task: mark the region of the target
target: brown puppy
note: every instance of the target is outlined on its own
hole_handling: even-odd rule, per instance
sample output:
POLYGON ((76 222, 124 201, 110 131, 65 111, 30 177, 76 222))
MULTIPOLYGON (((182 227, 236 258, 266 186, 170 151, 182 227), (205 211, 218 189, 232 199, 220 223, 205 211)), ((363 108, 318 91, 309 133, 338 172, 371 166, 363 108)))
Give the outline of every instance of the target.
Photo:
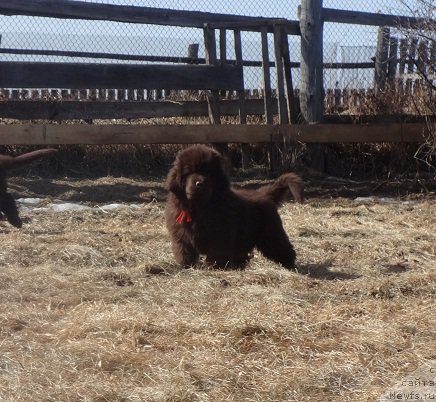
POLYGON ((202 254, 206 255, 206 261, 222 268, 244 268, 251 257, 252 252, 255 247, 266 257, 290 269, 295 267, 296 254, 283 228, 277 208, 290 191, 298 202, 303 202, 303 184, 301 178, 292 173, 282 175, 273 184, 261 187, 257 190, 232 189, 225 168, 225 159, 215 150, 203 145, 188 147, 179 153, 167 177, 166 187, 169 192, 166 211, 166 224, 171 237, 173 252, 177 262, 185 266, 193 266, 202 254))
POLYGON ((34 151, 20 155, 15 157, 7 155, 0 155, 0 211, 4 213, 9 223, 18 228, 22 227, 22 222, 19 216, 17 207, 14 199, 7 191, 7 172, 12 169, 20 167, 42 157, 51 155, 58 151, 56 149, 49 148, 34 151))

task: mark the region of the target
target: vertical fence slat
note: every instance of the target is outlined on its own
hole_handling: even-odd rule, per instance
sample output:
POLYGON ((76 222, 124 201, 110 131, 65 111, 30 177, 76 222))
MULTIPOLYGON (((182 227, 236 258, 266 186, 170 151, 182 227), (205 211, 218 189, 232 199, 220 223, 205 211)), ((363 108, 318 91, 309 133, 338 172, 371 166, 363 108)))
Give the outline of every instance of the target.
MULTIPOLYGON (((225 29, 220 29, 219 32, 219 37, 220 57, 220 63, 222 64, 226 64, 227 60, 227 39, 227 30, 225 29)), ((226 96, 226 92, 227 91, 223 90, 219 92, 221 92, 221 96, 224 97, 226 96)))
POLYGON ((375 85, 376 93, 383 92, 385 88, 386 84, 387 74, 387 68, 389 53, 389 41, 390 29, 386 27, 380 27, 378 31, 377 44, 375 66, 375 85))
POLYGON ((400 41, 399 61, 398 68, 398 72, 397 87, 400 92, 401 95, 405 94, 404 93, 404 83, 405 85, 404 78, 405 70, 407 59, 407 47, 408 43, 406 38, 402 38, 400 41))
MULTIPOLYGON (((216 45, 215 30, 211 29, 207 23, 204 28, 205 50, 205 54, 206 64, 216 65, 217 61, 216 45)), ((219 94, 217 90, 207 91, 207 97, 209 113, 209 119, 211 124, 220 124, 219 98, 219 94)))
POLYGON ((283 58, 284 76, 286 89, 286 93, 288 113, 290 123, 297 123, 297 118, 296 103, 293 94, 293 87, 292 76, 289 47, 288 36, 283 26, 281 29, 283 52, 282 56, 283 58))
POLYGON ((397 73, 398 61, 398 39, 395 37, 390 37, 389 46, 389 55, 387 73, 389 85, 392 90, 396 89, 395 88, 395 78, 397 73))
MULTIPOLYGON (((237 29, 234 32, 234 39, 235 53, 236 65, 242 67, 243 61, 242 48, 241 31, 237 29)), ((237 91, 238 96, 239 114, 239 120, 241 124, 247 124, 247 117, 245 99, 245 91, 246 90, 242 89, 237 91)))
MULTIPOLYGON (((264 120, 266 124, 273 124, 273 115, 272 92, 271 86, 270 65, 269 51, 268 38, 268 32, 267 27, 262 27, 261 30, 262 63, 262 71, 264 91, 264 120)), ((271 142, 268 153, 269 155, 269 166, 271 170, 275 170, 277 163, 277 153, 276 144, 273 142, 271 142)))
POLYGON ((276 82, 278 98, 279 120, 280 124, 288 124, 289 122, 288 112, 286 99, 285 94, 284 73, 282 57, 282 42, 281 25, 274 25, 274 46, 275 54, 276 76, 276 82))
POLYGON ((272 101, 271 79, 270 74, 269 58, 268 39, 268 34, 267 27, 262 27, 261 32, 262 59, 262 66, 264 93, 264 98, 265 120, 266 124, 273 124, 272 101))
POLYGON ((127 100, 131 101, 135 100, 135 91, 132 89, 128 89, 127 92, 127 100))
POLYGON ((107 90, 105 89, 99 89, 98 92, 98 97, 100 101, 105 101, 107 98, 107 90))
MULTIPOLYGON (((238 29, 234 29, 234 41, 235 55, 236 65, 242 68, 243 62, 241 31, 238 29)), ((245 99, 245 89, 237 90, 239 110, 239 124, 247 124, 247 117, 245 99)), ((249 167, 248 153, 248 145, 243 143, 241 148, 242 154, 242 169, 245 170, 249 167)))
MULTIPOLYGON (((205 24, 203 31, 204 35, 205 50, 205 54, 206 64, 216 65, 217 63, 216 41, 215 30, 210 28, 209 24, 205 24)), ((210 90, 206 91, 208 106, 208 111, 210 124, 221 124, 220 117, 219 92, 218 90, 210 90)), ((226 154, 228 150, 227 144, 219 143, 213 144, 217 150, 223 154, 226 154)))
POLYGON ((114 101, 116 100, 116 96, 115 89, 108 89, 107 94, 107 100, 110 101, 114 101))
POLYGON ((136 96, 137 101, 144 101, 145 97, 145 93, 144 95, 145 90, 143 89, 138 89, 136 90, 136 94, 137 98, 136 96))
POLYGON ((408 77, 406 81, 405 94, 409 96, 412 92, 413 81, 411 77, 414 71, 415 63, 416 51, 418 43, 418 39, 416 38, 412 38, 410 42, 408 54, 407 65, 407 73, 409 77, 408 77))
POLYGON ((428 58, 428 42, 424 40, 419 41, 418 50, 417 67, 418 73, 419 73, 424 76, 426 76, 427 72, 428 58))

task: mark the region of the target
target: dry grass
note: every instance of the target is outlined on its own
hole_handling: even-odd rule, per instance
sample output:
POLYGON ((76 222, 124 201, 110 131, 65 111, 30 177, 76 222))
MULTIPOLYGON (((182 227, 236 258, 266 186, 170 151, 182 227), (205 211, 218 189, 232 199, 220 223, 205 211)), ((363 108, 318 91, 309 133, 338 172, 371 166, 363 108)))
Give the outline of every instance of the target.
POLYGON ((373 401, 404 374, 411 372, 427 359, 436 359, 435 291, 436 213, 434 195, 409 202, 359 204, 349 199, 309 199, 305 205, 288 204, 280 210, 284 224, 297 249, 300 273, 289 272, 257 255, 246 271, 218 271, 207 269, 181 269, 173 262, 163 218, 163 193, 159 181, 145 183, 132 180, 105 178, 94 182, 40 181, 31 186, 25 179, 10 180, 16 195, 33 196, 39 191, 52 197, 87 201, 91 204, 116 201, 144 200, 139 209, 120 209, 109 213, 96 208, 91 211, 62 213, 30 211, 22 214, 31 221, 20 231, 0 222, 0 401, 275 401, 373 401))

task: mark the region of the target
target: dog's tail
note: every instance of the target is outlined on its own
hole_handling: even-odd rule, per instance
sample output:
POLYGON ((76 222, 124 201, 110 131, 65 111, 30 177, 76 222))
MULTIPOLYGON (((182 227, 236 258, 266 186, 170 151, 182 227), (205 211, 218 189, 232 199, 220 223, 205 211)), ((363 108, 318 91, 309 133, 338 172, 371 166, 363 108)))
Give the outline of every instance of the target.
POLYGON ((290 192, 295 200, 300 203, 304 202, 304 187, 303 180, 297 174, 291 173, 287 173, 282 175, 273 183, 262 187, 257 190, 262 193, 269 198, 278 206, 286 200, 287 196, 290 192))
POLYGON ((52 148, 43 149, 37 150, 23 154, 18 156, 0 155, 0 169, 4 170, 8 170, 18 168, 23 166, 37 159, 47 156, 51 155, 57 152, 59 150, 52 148))

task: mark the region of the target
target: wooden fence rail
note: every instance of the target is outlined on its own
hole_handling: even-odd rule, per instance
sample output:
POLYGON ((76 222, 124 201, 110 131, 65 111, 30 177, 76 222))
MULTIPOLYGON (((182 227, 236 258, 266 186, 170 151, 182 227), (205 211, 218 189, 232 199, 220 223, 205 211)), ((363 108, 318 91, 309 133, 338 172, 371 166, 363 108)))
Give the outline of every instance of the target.
POLYGON ((0 125, 0 144, 40 145, 63 144, 162 144, 223 143, 287 143, 294 142, 327 143, 341 142, 345 143, 364 142, 423 142, 425 125, 421 123, 376 123, 374 124, 330 124, 308 125, 251 125, 245 124, 225 125, 163 125, 155 126, 151 125, 73 124, 36 124, 0 125))
MULTIPOLYGON (((83 119, 132 119, 155 118, 187 117, 192 118, 209 116, 204 92, 195 91, 185 92, 143 89, 127 90, 104 89, 96 90, 70 90, 42 89, 40 90, 0 90, 0 118, 5 118, 23 120, 36 119, 61 121, 83 119)), ((353 115, 375 100, 375 91, 372 87, 368 89, 327 89, 324 98, 324 120, 333 115, 346 112, 353 115)), ((271 90, 269 95, 262 89, 256 90, 244 90, 246 116, 262 116, 264 124, 272 124, 274 116, 278 115, 278 110, 277 94, 275 90, 271 90), (270 105, 265 108, 265 101, 270 105), (268 109, 268 116, 264 113, 268 109)), ((239 116, 240 110, 240 103, 238 99, 241 95, 233 91, 226 91, 225 97, 220 99, 220 116, 239 116)), ((404 80, 399 78, 395 89, 403 94, 403 99, 411 101, 418 96, 422 95, 422 85, 406 76, 404 80)), ((294 90, 294 100, 298 99, 300 90, 294 90)))
MULTIPOLYGON (((414 72, 426 72, 426 53, 434 58, 435 48, 428 49, 420 42, 407 44, 390 37, 387 28, 381 34, 375 62, 355 63, 322 63, 323 22, 349 23, 382 26, 418 27, 423 23, 423 19, 329 9, 322 7, 322 0, 302 0, 298 22, 279 18, 267 18, 115 5, 66 0, 0 0, 0 15, 28 15, 54 18, 115 21, 125 23, 150 24, 198 28, 204 30, 205 58, 198 58, 198 49, 186 57, 167 58, 153 55, 124 55, 32 49, 0 49, 0 53, 33 54, 50 54, 54 56, 104 58, 131 61, 173 63, 169 64, 103 64, 0 62, 0 103, 0 117, 24 119, 46 119, 60 121, 72 119, 173 117, 178 116, 209 116, 210 123, 218 125, 224 115, 238 116, 242 129, 232 125, 226 125, 227 136, 216 138, 215 134, 222 130, 218 127, 210 129, 211 136, 199 135, 199 128, 182 130, 187 139, 177 136, 172 140, 160 134, 159 140, 183 142, 213 138, 214 142, 234 141, 236 137, 242 142, 250 142, 245 133, 253 132, 252 142, 278 139, 322 142, 337 141, 374 140, 374 133, 378 133, 380 141, 397 141, 422 139, 423 126, 408 129, 403 125, 392 127, 393 135, 377 130, 358 129, 360 135, 346 136, 343 128, 316 125, 323 135, 314 135, 312 130, 295 123, 303 117, 306 123, 320 123, 326 118, 325 111, 336 111, 354 107, 365 101, 364 97, 383 90, 387 85, 414 95, 420 86, 412 80, 414 72), (377 86, 373 89, 324 89, 323 72, 325 68, 375 68, 377 86), (241 31, 259 32, 259 45, 262 49, 262 60, 243 60, 242 53, 241 31), (249 94, 244 86, 243 66, 261 67, 264 88, 249 94), (301 61, 291 61, 288 40, 289 34, 302 36, 301 61), (249 115, 263 115, 267 129, 245 124, 249 115), (232 34, 236 60, 226 59, 228 34, 232 34), (294 91, 292 68, 300 68, 300 91, 294 91), (198 102, 183 99, 183 91, 199 98, 198 102), (280 128, 270 133, 275 114, 280 128), (268 33, 274 37, 273 47, 268 49, 268 33), (271 83, 271 69, 275 71, 276 83, 271 83), (289 126, 295 126, 291 134, 287 131, 289 126), (298 136, 296 132, 311 133, 298 136), (189 130, 196 134, 192 137, 189 130), (259 95, 264 99, 255 99, 259 95)), ((37 128, 21 126, 13 129, 15 140, 32 142, 27 133, 32 133, 45 141, 64 137, 48 136, 52 126, 44 125, 42 138, 37 128), (27 134, 17 138, 19 130, 24 130, 27 134)), ((111 133, 107 126, 94 129, 92 124, 87 126, 66 129, 69 133, 76 132, 77 138, 69 137, 68 141, 84 140, 82 132, 85 128, 91 133, 104 133, 101 141, 119 141, 119 136, 111 133)), ((134 141, 155 141, 153 134, 136 136, 134 141)), ((428 27, 435 22, 424 20, 428 27)), ((132 137, 122 136, 123 141, 132 137)), ((173 135, 178 129, 170 129, 173 135)))
POLYGON ((61 0, 0 0, 0 14, 9 15, 23 15, 67 19, 96 20, 112 21, 129 23, 189 27, 194 28, 203 28, 205 23, 214 24, 210 29, 225 28, 232 29, 236 28, 246 31, 260 31, 262 26, 266 26, 271 33, 272 27, 275 23, 285 24, 288 34, 299 35, 299 29, 298 22, 279 18, 268 18, 201 12, 176 10, 147 7, 125 6, 106 4, 100 4, 81 1, 61 0))
POLYGON ((57 88, 98 89, 103 88, 134 89, 138 88, 138 83, 142 83, 145 87, 171 89, 177 90, 182 89, 243 89, 242 69, 240 66, 224 65, 211 66, 205 65, 133 65, 103 64, 51 63, 23 62, 0 62, 0 87, 6 87, 43 88, 48 87, 57 88))

